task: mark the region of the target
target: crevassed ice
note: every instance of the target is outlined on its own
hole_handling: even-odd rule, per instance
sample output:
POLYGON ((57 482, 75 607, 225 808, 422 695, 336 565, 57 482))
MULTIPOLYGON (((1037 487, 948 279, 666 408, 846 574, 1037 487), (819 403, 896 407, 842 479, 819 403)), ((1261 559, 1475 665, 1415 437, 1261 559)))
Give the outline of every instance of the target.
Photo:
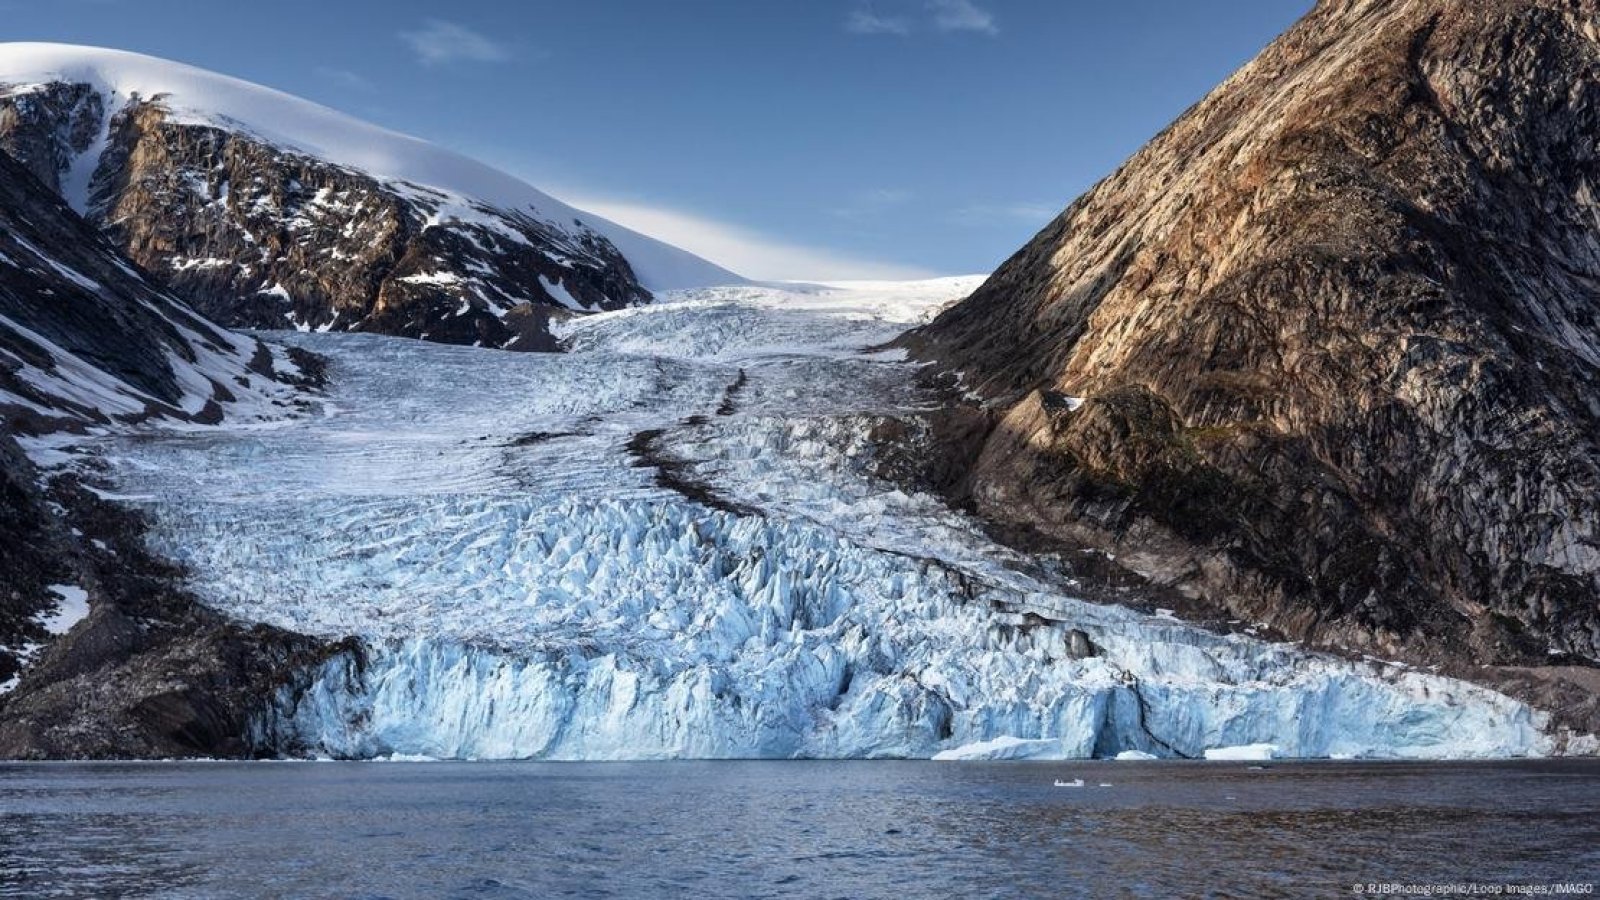
POLYGON ((958 282, 797 290, 741 288, 681 295, 665 305, 585 318, 567 327, 570 355, 514 355, 359 335, 296 336, 295 341, 332 357, 334 386, 326 417, 283 427, 166 435, 108 447, 118 479, 154 503, 157 547, 188 564, 196 592, 230 615, 332 638, 357 637, 360 649, 338 655, 279 696, 256 730, 263 748, 287 754, 459 758, 841 757, 1202 755, 1211 748, 1273 743, 1286 756, 1508 756, 1546 750, 1532 710, 1489 690, 1396 667, 1350 662, 1074 599, 1070 584, 991 541, 933 498, 903 494, 867 476, 866 416, 916 409, 911 367, 885 354, 861 354, 972 285, 958 282), (667 455, 673 476, 721 499, 702 503, 662 486, 637 456, 667 455), (1069 633, 1087 634, 1098 655, 1072 659, 1069 633))

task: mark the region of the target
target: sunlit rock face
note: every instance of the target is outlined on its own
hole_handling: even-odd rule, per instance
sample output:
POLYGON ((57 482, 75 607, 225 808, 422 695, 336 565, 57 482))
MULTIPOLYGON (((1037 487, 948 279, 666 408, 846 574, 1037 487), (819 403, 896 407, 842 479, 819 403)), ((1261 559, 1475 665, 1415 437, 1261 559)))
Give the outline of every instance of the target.
POLYGON ((995 409, 988 441, 965 459, 963 494, 986 515, 1114 553, 1120 561, 1225 617, 1266 622, 1296 639, 1468 670, 1482 663, 1576 679, 1564 701, 1593 730, 1595 705, 1585 669, 1600 657, 1600 210, 1593 190, 1600 181, 1600 49, 1593 1, 1322 2, 1301 22, 1067 210, 974 292, 910 340, 920 353, 954 370, 995 409))

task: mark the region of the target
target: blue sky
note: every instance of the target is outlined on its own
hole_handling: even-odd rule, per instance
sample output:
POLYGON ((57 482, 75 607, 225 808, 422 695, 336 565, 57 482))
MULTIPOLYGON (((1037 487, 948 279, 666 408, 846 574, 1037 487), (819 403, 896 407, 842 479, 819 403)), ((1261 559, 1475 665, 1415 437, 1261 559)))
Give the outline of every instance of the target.
POLYGON ((47 40, 108 46, 168 57, 276 87, 479 157, 570 201, 685 246, 746 274, 766 278, 892 277, 991 270, 1058 212, 1309 9, 1312 0, 1121 0, 584 0, 453 0, 276 0, 272 3, 198 3, 180 0, 0 0, 7 40, 47 40))

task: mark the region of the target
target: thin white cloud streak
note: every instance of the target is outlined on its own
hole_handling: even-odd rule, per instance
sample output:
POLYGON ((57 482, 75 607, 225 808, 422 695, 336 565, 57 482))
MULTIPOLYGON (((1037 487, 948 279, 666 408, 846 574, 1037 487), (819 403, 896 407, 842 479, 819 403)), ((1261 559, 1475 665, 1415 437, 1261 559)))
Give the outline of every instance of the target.
POLYGON ((686 212, 639 203, 562 192, 564 202, 696 254, 748 278, 760 280, 907 280, 934 277, 940 273, 917 267, 867 259, 837 250, 793 243, 686 212))
POLYGON ((376 90, 376 85, 365 77, 353 71, 323 66, 318 66, 314 71, 317 76, 327 82, 350 90, 369 93, 376 90))
POLYGON ((505 62, 511 58, 509 51, 497 42, 465 26, 444 20, 431 19, 425 21, 420 30, 400 33, 400 38, 414 50, 422 64, 431 66, 460 61, 488 63, 505 62))
POLYGON ((915 195, 908 190, 892 188, 881 188, 859 194, 848 203, 831 209, 830 213, 838 218, 855 219, 874 217, 912 201, 915 195))
POLYGON ((866 36, 882 35, 907 36, 924 29, 942 32, 965 32, 993 36, 998 35, 1000 30, 993 13, 972 0, 923 0, 923 15, 884 15, 865 5, 859 6, 847 13, 844 23, 844 30, 852 34, 866 36))
POLYGON ((861 35, 875 35, 884 34, 906 36, 911 32, 910 21, 901 17, 883 17, 862 8, 850 12, 846 19, 845 30, 850 33, 861 35))
POLYGON ((1026 223, 1043 223, 1053 220, 1061 211, 1061 207, 1043 203, 1019 202, 1021 203, 975 204, 957 209, 950 218, 956 221, 976 221, 988 223, 1008 221, 1020 221, 1026 223))
POLYGON ((992 36, 997 35, 999 31, 992 13, 978 6, 970 0, 930 0, 929 7, 933 11, 935 27, 942 31, 966 31, 980 33, 992 36))

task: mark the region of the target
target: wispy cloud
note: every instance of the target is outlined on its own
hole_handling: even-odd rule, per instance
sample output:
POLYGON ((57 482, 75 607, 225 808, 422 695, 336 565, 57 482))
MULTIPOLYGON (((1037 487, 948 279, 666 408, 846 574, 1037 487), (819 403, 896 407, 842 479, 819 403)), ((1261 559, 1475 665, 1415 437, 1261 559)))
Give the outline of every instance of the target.
POLYGON ((911 191, 894 188, 879 188, 863 192, 853 197, 846 203, 828 210, 833 216, 849 219, 859 219, 877 215, 910 202, 915 196, 911 191))
POLYGON ((902 13, 884 15, 868 4, 858 5, 847 14, 844 25, 846 32, 859 35, 888 35, 905 36, 922 29, 942 32, 965 32, 994 36, 1000 33, 993 13, 972 0, 915 0, 915 6, 908 0, 900 0, 902 13))
POLYGON ((423 64, 432 66, 458 61, 491 63, 508 61, 511 57, 509 51, 501 44, 465 26, 444 20, 431 19, 424 22, 419 30, 402 32, 399 37, 414 50, 423 64))
POLYGON ((933 13, 934 26, 942 31, 964 31, 980 33, 992 36, 999 33, 993 14, 987 10, 978 6, 970 0, 929 0, 929 7, 933 13))
POLYGON ((870 259, 834 249, 793 243, 696 214, 649 204, 562 192, 561 197, 572 205, 694 253, 742 275, 759 280, 906 280, 932 277, 938 273, 917 267, 870 259))
POLYGON ((1038 202, 1018 202, 1014 203, 988 203, 974 204, 954 210, 949 217, 953 221, 976 222, 985 224, 1003 222, 1044 223, 1053 219, 1061 210, 1061 206, 1038 202))
POLYGON ((857 9, 850 12, 846 19, 845 30, 852 34, 865 35, 877 35, 884 34, 904 36, 910 34, 911 26, 909 20, 903 17, 881 16, 869 10, 857 9))
POLYGON ((372 92, 376 90, 376 85, 367 78, 350 70, 321 66, 314 68, 314 73, 320 78, 329 83, 351 90, 363 92, 372 92))

